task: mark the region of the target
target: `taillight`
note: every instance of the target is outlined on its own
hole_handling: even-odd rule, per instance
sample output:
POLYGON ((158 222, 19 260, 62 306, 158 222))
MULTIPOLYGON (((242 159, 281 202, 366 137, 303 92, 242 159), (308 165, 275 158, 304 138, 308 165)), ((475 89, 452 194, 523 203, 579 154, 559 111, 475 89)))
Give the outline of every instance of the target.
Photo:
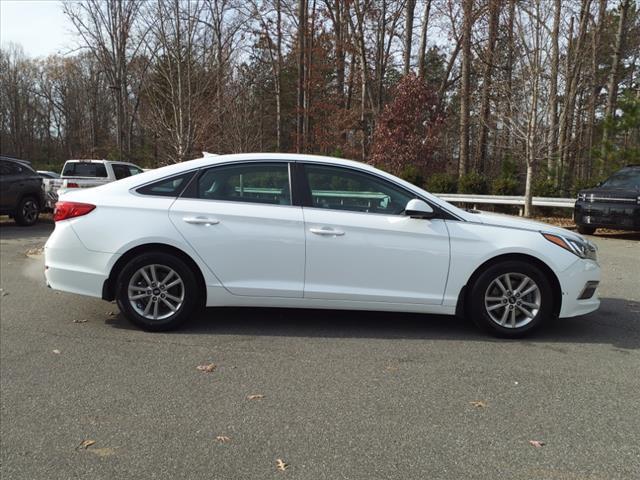
POLYGON ((68 182, 66 186, 68 188, 79 188, 79 184, 75 182, 68 182))
POLYGON ((96 208, 96 205, 76 202, 60 201, 55 204, 54 213, 54 221, 59 221, 86 215, 96 208))

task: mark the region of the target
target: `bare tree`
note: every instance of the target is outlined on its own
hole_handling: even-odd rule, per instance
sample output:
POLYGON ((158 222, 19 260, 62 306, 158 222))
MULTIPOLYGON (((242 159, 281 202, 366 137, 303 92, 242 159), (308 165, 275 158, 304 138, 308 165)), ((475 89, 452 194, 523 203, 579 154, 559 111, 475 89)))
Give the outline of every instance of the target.
POLYGON ((413 35, 414 13, 415 12, 416 0, 406 0, 405 25, 405 34, 404 57, 404 74, 406 75, 409 73, 411 64, 411 55, 413 35))
POLYGON ((131 139, 133 127, 137 114, 140 80, 136 83, 130 77, 130 66, 143 44, 144 32, 135 31, 140 15, 140 9, 143 3, 139 0, 87 0, 83 2, 71 3, 64 3, 64 12, 74 25, 82 40, 83 47, 88 49, 96 58, 108 76, 114 95, 116 113, 117 143, 120 158, 126 158, 131 153, 131 139))
POLYGON ((479 137, 477 145, 475 164, 480 171, 485 172, 488 144, 489 120, 491 111, 490 108, 490 97, 492 85, 492 75, 494 63, 496 40, 497 42, 498 29, 500 0, 489 0, 489 17, 488 38, 483 60, 484 66, 480 113, 479 137))
MULTIPOLYGON (((618 88, 618 74, 621 52, 624 40, 624 36, 626 19, 630 4, 630 0, 621 0, 619 12, 619 17, 614 49, 612 57, 612 63, 607 86, 607 100, 605 114, 605 126, 603 136, 603 154, 609 139, 610 131, 609 124, 613 117, 616 103, 618 88)), ((601 171, 604 171, 604 164, 601 164, 601 171)))
POLYGON ((205 73, 204 66, 201 60, 206 53, 201 51, 196 42, 199 31, 198 26, 203 5, 200 1, 183 3, 179 0, 156 0, 150 7, 150 19, 148 41, 150 49, 153 53, 154 65, 150 74, 153 81, 149 83, 145 92, 148 107, 150 111, 147 121, 167 148, 165 163, 177 163, 188 159, 191 154, 204 118, 202 107, 206 102, 209 75, 205 73))
POLYGON ((420 41, 418 53, 418 66, 417 68, 419 76, 424 76, 425 72, 425 59, 427 43, 427 38, 430 14, 432 0, 425 0, 424 10, 422 17, 422 24, 421 28, 420 41))
POLYGON ((467 173, 469 162, 469 140, 470 118, 470 86, 471 64, 471 37, 473 21, 473 0, 463 0, 463 18, 462 41, 462 59, 460 89, 460 97, 459 160, 459 175, 462 176, 467 173))

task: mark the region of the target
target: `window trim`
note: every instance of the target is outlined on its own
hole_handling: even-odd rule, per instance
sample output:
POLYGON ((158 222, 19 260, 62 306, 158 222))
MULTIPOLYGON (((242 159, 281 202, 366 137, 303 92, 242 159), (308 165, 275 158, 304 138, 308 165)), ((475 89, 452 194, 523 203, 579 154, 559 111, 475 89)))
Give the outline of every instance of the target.
POLYGON ((188 185, 181 193, 178 198, 192 200, 220 202, 235 204, 250 205, 263 205, 279 207, 301 207, 296 202, 296 198, 293 186, 293 181, 292 162, 287 160, 275 159, 271 160, 263 159, 253 159, 251 160, 226 162, 212 165, 204 166, 197 169, 197 173, 192 178, 188 185), (197 186, 200 179, 209 169, 222 168, 232 166, 246 166, 255 164, 286 164, 287 168, 289 195, 291 202, 289 205, 257 202, 251 202, 236 200, 225 200, 198 197, 197 186))
POLYGON ((387 178, 378 174, 354 167, 346 165, 339 165, 331 163, 321 162, 301 161, 296 163, 301 167, 298 172, 299 178, 300 188, 304 189, 304 193, 302 197, 304 201, 301 206, 321 210, 348 213, 370 215, 378 215, 400 217, 405 216, 402 214, 396 214, 372 212, 364 212, 348 210, 324 208, 314 206, 312 202, 312 194, 308 180, 305 167, 317 165, 352 171, 366 176, 370 176, 380 181, 389 183, 401 191, 406 192, 408 196, 425 201, 433 208, 436 215, 434 218, 449 220, 463 220, 432 202, 428 199, 387 178))

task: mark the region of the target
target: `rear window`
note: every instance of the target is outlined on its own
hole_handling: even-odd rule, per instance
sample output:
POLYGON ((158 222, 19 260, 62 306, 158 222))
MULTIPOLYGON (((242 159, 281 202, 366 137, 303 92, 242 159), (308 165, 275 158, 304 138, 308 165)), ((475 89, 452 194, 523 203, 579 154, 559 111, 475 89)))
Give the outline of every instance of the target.
POLYGON ((62 175, 69 177, 108 177, 104 163, 75 162, 71 163, 66 163, 63 170, 62 175))
POLYGON ((144 195, 162 196, 171 197, 178 197, 187 185, 194 174, 194 172, 188 172, 188 173, 164 179, 144 186, 137 189, 137 193, 144 195))

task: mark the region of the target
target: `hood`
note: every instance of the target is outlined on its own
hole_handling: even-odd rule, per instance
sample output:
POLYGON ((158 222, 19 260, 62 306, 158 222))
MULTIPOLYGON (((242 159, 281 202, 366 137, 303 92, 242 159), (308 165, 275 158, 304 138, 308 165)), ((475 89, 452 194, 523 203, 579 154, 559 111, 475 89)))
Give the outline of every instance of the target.
POLYGON ((569 230, 544 223, 512 216, 489 212, 479 212, 471 214, 469 220, 488 225, 524 230, 540 232, 546 232, 564 236, 571 238, 578 238, 583 239, 580 235, 569 230))
POLYGON ((579 191, 579 195, 602 197, 602 196, 612 198, 633 198, 637 197, 640 193, 640 185, 633 188, 627 188, 609 187, 603 186, 601 187, 597 187, 585 189, 579 191))

